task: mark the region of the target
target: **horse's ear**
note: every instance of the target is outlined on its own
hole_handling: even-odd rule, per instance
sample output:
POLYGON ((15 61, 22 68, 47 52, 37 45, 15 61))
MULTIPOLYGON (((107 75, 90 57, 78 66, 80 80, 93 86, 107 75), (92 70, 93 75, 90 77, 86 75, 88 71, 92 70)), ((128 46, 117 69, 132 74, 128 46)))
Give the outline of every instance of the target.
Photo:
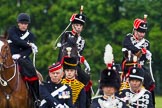
POLYGON ((0 36, 1 39, 8 39, 8 33, 6 29, 4 33, 4 34, 0 36))
POLYGON ((5 30, 4 35, 4 39, 8 39, 8 34, 7 30, 5 30))

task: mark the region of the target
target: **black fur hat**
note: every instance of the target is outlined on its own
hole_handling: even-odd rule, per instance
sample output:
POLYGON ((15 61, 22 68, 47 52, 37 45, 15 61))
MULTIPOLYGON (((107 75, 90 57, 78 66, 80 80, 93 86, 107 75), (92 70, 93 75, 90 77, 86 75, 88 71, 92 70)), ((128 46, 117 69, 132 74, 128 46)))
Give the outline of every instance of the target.
POLYGON ((72 22, 72 24, 80 24, 84 25, 86 20, 86 19, 85 15, 81 14, 77 14, 72 22))
POLYGON ((63 69, 76 69, 77 65, 77 59, 74 57, 64 57, 63 65, 63 69))
POLYGON ((130 69, 129 80, 135 79, 139 80, 143 82, 144 78, 144 73, 142 68, 136 67, 134 67, 130 69))
POLYGON ((100 81, 100 88, 105 87, 103 86, 108 86, 115 87, 118 91, 120 87, 120 78, 118 73, 112 69, 111 70, 107 69, 105 69, 101 72, 100 81))

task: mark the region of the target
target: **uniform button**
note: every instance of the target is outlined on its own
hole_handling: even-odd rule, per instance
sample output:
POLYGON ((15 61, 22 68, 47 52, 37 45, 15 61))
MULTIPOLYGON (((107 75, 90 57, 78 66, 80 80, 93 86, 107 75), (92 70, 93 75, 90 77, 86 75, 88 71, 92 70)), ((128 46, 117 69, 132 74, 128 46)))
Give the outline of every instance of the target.
POLYGON ((55 86, 55 89, 57 89, 57 86, 55 86))

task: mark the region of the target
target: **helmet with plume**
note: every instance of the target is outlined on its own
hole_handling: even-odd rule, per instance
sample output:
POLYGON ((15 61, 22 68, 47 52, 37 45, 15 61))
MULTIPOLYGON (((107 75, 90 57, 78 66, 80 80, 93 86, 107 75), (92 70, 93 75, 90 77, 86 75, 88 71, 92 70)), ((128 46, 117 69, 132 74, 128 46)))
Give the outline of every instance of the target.
POLYGON ((100 81, 100 88, 104 87, 105 86, 115 87, 117 90, 120 88, 120 79, 119 75, 116 70, 115 68, 114 70, 114 59, 113 52, 112 48, 110 44, 107 44, 105 48, 104 59, 104 63, 105 63, 107 68, 105 69, 101 72, 100 81))

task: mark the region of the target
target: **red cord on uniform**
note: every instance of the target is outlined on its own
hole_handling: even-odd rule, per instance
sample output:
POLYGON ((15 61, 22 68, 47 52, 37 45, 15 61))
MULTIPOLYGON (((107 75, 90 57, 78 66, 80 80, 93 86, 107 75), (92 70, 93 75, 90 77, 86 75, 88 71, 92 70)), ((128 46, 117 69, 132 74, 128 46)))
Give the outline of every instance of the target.
POLYGON ((83 57, 82 55, 80 58, 80 63, 84 63, 85 59, 84 55, 83 57))
POLYGON ((146 50, 147 52, 146 48, 142 48, 142 50, 141 48, 142 54, 146 54, 146 50))

